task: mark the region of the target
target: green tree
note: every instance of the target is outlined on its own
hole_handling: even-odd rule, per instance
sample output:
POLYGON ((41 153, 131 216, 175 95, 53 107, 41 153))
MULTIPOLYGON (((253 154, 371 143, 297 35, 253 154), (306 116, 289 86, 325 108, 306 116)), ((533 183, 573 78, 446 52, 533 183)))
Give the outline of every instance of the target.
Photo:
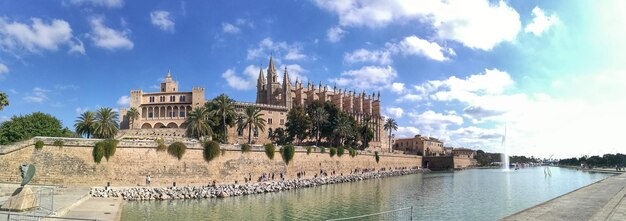
POLYGON ((369 146, 369 142, 373 139, 374 133, 370 126, 371 124, 371 118, 367 115, 363 120, 362 125, 359 126, 359 135, 361 142, 362 146, 361 146, 363 150, 369 146))
POLYGON ((315 127, 313 129, 315 134, 316 142, 316 146, 318 146, 320 141, 321 126, 328 122, 329 115, 323 107, 317 107, 313 112, 311 116, 312 121, 315 123, 315 127))
POLYGON ((267 156, 270 160, 273 160, 275 152, 275 146, 273 144, 269 143, 264 145, 265 151, 265 152, 267 156))
POLYGON ((105 144, 102 142, 97 142, 94 147, 92 154, 95 163, 96 162, 98 164, 100 163, 105 154, 105 144))
POLYGON ((203 137, 212 135, 211 121, 210 123, 209 119, 209 114, 208 110, 204 107, 198 107, 191 111, 187 116, 185 123, 183 123, 187 125, 186 131, 186 135, 191 138, 200 139, 203 137))
POLYGON ((329 151, 329 154, 331 158, 337 153, 337 149, 333 147, 331 147, 329 151))
POLYGON ((302 107, 293 107, 289 112, 287 116, 287 121, 286 125, 288 134, 290 139, 296 139, 300 143, 307 137, 308 133, 312 126, 312 123, 310 118, 307 114, 302 107))
POLYGON ((353 130, 350 120, 346 115, 336 118, 335 127, 333 131, 333 132, 335 136, 338 140, 338 144, 336 145, 340 146, 344 145, 344 142, 346 138, 352 134, 353 130))
POLYGON ((85 136, 88 138, 92 138, 90 137, 94 134, 95 126, 95 115, 94 113, 90 111, 86 111, 81 114, 75 122, 74 126, 76 134, 80 135, 81 136, 85 136))
POLYGON ((120 142, 117 140, 111 139, 107 139, 103 141, 99 141, 102 142, 104 145, 104 156, 108 162, 109 158, 110 158, 114 156, 116 151, 117 145, 120 142))
POLYGON ((208 141, 203 144, 203 157, 206 162, 209 162, 216 158, 220 155, 220 148, 219 143, 218 143, 214 141, 208 141))
POLYGON ((389 133, 388 140, 389 138, 389 150, 391 153, 392 149, 391 140, 392 136, 392 132, 398 129, 398 125, 394 118, 388 118, 385 122, 384 126, 384 130, 388 131, 389 133))
POLYGON ((229 116, 233 116, 237 113, 235 113, 234 101, 226 95, 225 94, 221 94, 212 100, 213 106, 216 109, 210 110, 215 113, 213 114, 216 116, 220 116, 221 118, 220 124, 222 129, 223 134, 222 143, 226 143, 228 139, 227 134, 227 119, 229 116))
POLYGON ((3 92, 0 92, 0 111, 3 110, 4 107, 9 105, 9 102, 7 94, 3 92))
POLYGON ((131 107, 127 113, 128 118, 131 130, 133 127, 135 120, 139 119, 140 115, 139 111, 134 107, 131 107))
POLYGON ((262 111, 261 110, 253 106, 248 106, 244 109, 244 113, 240 115, 238 122, 238 130, 243 130, 247 128, 248 130, 248 143, 251 143, 252 129, 252 128, 256 128, 262 132, 264 131, 265 124, 265 120, 263 117, 264 114, 260 113, 262 111))
POLYGON ((157 148, 155 149, 159 152, 164 151, 167 149, 167 145, 165 145, 165 142, 163 138, 159 138, 154 141, 157 143, 157 148))
POLYGON ((95 114, 94 129, 94 137, 103 139, 107 139, 114 138, 117 133, 119 129, 118 118, 118 113, 107 107, 103 107, 98 110, 95 114))
POLYGON ((185 153, 187 148, 185 144, 181 142, 173 142, 168 148, 168 154, 175 157, 180 161, 185 153))
POLYGON ((241 148, 242 153, 246 153, 251 151, 251 145, 249 144, 243 144, 242 143, 241 148))
POLYGON ((288 143, 288 137, 283 128, 278 128, 272 133, 271 138, 277 145, 284 145, 288 143))
POLYGON ((287 166, 293 159, 295 154, 295 147, 292 145, 287 145, 282 148, 282 150, 281 155, 283 159, 287 166))
POLYGON ((34 113, 22 116, 14 116, 8 121, 3 122, 0 126, 0 145, 4 145, 28 139, 37 136, 59 137, 64 136, 65 132, 61 125, 61 122, 53 116, 39 112, 34 113))

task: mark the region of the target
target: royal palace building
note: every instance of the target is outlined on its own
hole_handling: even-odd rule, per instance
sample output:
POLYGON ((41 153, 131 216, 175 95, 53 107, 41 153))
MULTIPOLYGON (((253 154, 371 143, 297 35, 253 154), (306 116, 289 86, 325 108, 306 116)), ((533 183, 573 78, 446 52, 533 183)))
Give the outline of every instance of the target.
MULTIPOLYGON (((269 138, 274 130, 281 128, 286 129, 287 114, 292 107, 306 107, 315 101, 329 102, 335 105, 338 109, 355 117, 357 121, 363 123, 365 119, 369 117, 370 126, 374 131, 374 137, 370 144, 370 148, 383 151, 388 147, 388 139, 383 127, 384 121, 380 109, 380 94, 368 94, 364 91, 360 93, 353 90, 338 89, 334 86, 331 90, 328 86, 316 85, 309 82, 304 87, 302 81, 297 79, 292 85, 287 68, 285 68, 281 82, 279 81, 277 71, 273 60, 270 56, 269 64, 265 72, 261 69, 257 78, 256 103, 244 102, 235 102, 236 112, 242 113, 245 107, 254 106, 260 109, 266 121, 265 131, 252 130, 253 136, 252 143, 261 144, 272 142, 269 138)), ((178 82, 173 81, 169 72, 168 73, 165 82, 161 83, 161 92, 145 93, 140 90, 131 90, 130 107, 139 110, 141 116, 130 125, 126 114, 128 110, 122 109, 120 113, 122 117, 121 127, 124 129, 185 128, 184 122, 188 112, 197 107, 203 106, 206 101, 204 95, 204 88, 194 87, 191 92, 178 92, 178 82)), ((229 143, 247 143, 248 130, 239 131, 235 126, 228 130, 229 143)))

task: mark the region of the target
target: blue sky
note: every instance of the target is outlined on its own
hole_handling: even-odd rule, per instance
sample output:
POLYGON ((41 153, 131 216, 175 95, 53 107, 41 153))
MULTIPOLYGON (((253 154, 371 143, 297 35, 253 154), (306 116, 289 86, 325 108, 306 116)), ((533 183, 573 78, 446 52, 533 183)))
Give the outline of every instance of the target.
POLYGON ((8 93, 11 104, 0 112, 0 122, 12 116, 40 111, 55 115, 70 129, 78 113, 104 106, 119 108, 128 106, 127 96, 132 88, 153 92, 169 68, 183 91, 195 86, 205 86, 207 99, 224 92, 239 101, 254 101, 259 66, 266 68, 269 55, 273 54, 281 70, 286 66, 292 77, 352 90, 381 91, 384 115, 397 119, 400 126, 397 136, 406 137, 417 133, 441 138, 447 145, 501 152, 501 138, 507 124, 507 147, 512 154, 565 157, 626 151, 619 141, 621 125, 625 124, 624 72, 625 4, 618 1, 604 1, 600 5, 584 1, 488 1, 484 0, 450 1, 430 0, 418 1, 404 0, 382 1, 358 0, 336 1, 152 1, 150 5, 137 1, 113 0, 64 0, 60 1, 0 1, 0 91, 8 93))

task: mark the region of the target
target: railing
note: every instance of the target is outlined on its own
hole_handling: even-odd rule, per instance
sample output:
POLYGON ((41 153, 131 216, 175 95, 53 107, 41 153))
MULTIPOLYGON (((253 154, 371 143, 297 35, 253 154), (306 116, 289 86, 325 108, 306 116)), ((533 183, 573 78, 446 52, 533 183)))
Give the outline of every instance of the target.
MULTIPOLYGON (((32 194, 25 194, 20 197, 23 198, 29 198, 31 197, 35 199, 35 207, 27 211, 18 213, 12 212, 2 212, 2 216, 0 216, 0 221, 6 216, 6 220, 40 220, 33 218, 38 216, 43 217, 47 216, 53 213, 54 209, 54 187, 38 187, 32 194)), ((13 205, 14 196, 7 199, 9 205, 13 205)))
POLYGON ((84 221, 96 221, 97 219, 72 218, 70 217, 59 217, 44 215, 38 215, 26 214, 7 212, 0 212, 0 221, 5 221, 3 220, 12 221, 38 221, 42 220, 47 221, 63 221, 67 220, 84 221))
POLYGON ((408 220, 412 221, 413 219, 413 206, 409 207, 407 207, 394 210, 387 211, 376 213, 357 216, 341 218, 331 219, 326 220, 328 221, 352 220, 408 220))

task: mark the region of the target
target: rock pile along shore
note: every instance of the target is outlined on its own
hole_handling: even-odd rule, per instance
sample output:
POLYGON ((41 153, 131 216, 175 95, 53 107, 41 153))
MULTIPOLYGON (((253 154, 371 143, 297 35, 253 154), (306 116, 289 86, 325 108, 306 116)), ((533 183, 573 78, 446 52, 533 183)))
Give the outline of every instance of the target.
POLYGON ((361 174, 352 174, 341 176, 329 176, 305 179, 299 179, 280 181, 271 181, 254 183, 234 184, 211 186, 196 186, 174 187, 144 187, 119 189, 105 188, 92 188, 89 193, 93 197, 121 197, 125 200, 135 201, 142 200, 161 200, 182 199, 221 198, 232 196, 237 196, 275 192, 339 183, 354 182, 364 180, 412 174, 425 171, 420 169, 407 169, 405 170, 370 172, 361 174))

